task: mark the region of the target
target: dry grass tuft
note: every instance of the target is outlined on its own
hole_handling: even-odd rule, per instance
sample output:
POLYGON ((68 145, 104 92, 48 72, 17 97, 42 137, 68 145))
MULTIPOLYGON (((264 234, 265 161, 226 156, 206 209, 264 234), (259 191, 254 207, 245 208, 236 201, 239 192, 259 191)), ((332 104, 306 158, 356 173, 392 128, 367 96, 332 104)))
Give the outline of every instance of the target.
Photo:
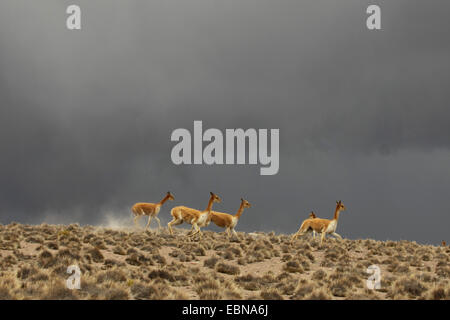
POLYGON ((218 263, 216 267, 217 272, 223 273, 231 275, 237 275, 241 272, 240 271, 239 267, 232 265, 224 263, 218 263))

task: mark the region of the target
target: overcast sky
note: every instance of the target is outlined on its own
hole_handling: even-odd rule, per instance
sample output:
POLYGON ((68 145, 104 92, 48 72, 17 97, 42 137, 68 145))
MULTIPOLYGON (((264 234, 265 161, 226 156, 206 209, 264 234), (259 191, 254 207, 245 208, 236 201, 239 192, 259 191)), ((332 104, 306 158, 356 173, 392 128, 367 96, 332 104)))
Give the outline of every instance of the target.
POLYGON ((295 232, 312 209, 322 218, 332 218, 336 200, 342 200, 348 209, 340 218, 337 232, 346 238, 404 239, 436 244, 449 239, 450 211, 450 2, 417 0, 378 1, 344 0, 259 0, 45 1, 1 0, 0 6, 0 222, 101 224, 112 220, 131 222, 130 206, 137 201, 158 202, 169 189, 175 196, 175 201, 164 206, 159 215, 164 224, 170 220, 170 207, 181 204, 197 208, 205 208, 210 190, 220 195, 223 202, 214 206, 216 210, 235 213, 243 196, 254 206, 245 211, 237 227, 237 231, 258 231, 295 232), (177 128, 193 129, 193 120, 203 120, 203 128, 280 128, 280 170, 276 176, 259 176, 259 166, 177 166, 171 163, 171 132, 177 128), (70 31, 65 28, 66 6, 79 3, 82 11, 82 31, 70 31), (365 27, 366 9, 369 4, 380 4, 382 12, 382 31, 370 31, 365 27))

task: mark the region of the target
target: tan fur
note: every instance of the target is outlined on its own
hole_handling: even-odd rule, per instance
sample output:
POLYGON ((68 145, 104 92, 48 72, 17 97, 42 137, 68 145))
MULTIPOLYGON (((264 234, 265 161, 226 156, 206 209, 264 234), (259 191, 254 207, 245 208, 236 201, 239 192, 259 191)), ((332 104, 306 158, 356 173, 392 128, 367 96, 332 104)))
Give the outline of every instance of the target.
MULTIPOLYGON (((309 215, 309 219, 313 219, 317 218, 317 217, 313 211, 311 211, 311 213, 309 215)), ((314 240, 316 236, 316 233, 313 229, 312 234, 314 240)))
POLYGON ((214 211, 211 211, 212 215, 211 220, 218 226, 226 229, 226 234, 227 232, 228 237, 230 237, 230 231, 237 237, 236 231, 234 229, 236 226, 239 219, 243 212, 244 208, 250 208, 251 204, 246 200, 241 198, 241 203, 239 208, 236 214, 234 215, 233 215, 226 213, 214 211))
POLYGON ((333 220, 316 218, 313 219, 309 218, 304 220, 296 234, 293 235, 291 242, 295 240, 299 236, 304 234, 307 232, 315 231, 316 232, 321 233, 321 245, 326 234, 331 234, 339 238, 342 237, 335 232, 340 212, 346 210, 346 209, 342 201, 337 201, 333 220))
POLYGON ((190 236, 193 236, 198 233, 201 240, 202 234, 199 228, 206 226, 210 223, 211 219, 211 211, 213 203, 216 202, 220 203, 221 201, 220 197, 211 192, 210 193, 210 197, 207 208, 203 211, 202 211, 184 206, 179 206, 175 207, 171 210, 171 214, 174 219, 168 223, 168 228, 172 236, 173 233, 172 225, 178 225, 184 222, 192 225, 190 236), (195 230, 195 232, 191 232, 195 230))
POLYGON ((141 202, 137 203, 132 206, 131 210, 134 216, 134 222, 137 228, 138 227, 137 222, 142 216, 149 216, 149 218, 145 228, 146 230, 149 226, 153 217, 157 220, 160 229, 161 227, 160 221, 157 216, 159 212, 162 205, 168 200, 174 200, 174 197, 169 191, 165 196, 160 202, 156 203, 147 203, 141 202))

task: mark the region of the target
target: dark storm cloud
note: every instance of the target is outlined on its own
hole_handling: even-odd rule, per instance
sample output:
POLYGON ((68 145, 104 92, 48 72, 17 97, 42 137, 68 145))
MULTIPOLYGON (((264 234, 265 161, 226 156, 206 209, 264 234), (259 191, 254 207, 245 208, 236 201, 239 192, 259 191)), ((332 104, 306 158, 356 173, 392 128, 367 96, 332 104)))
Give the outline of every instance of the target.
MULTIPOLYGON (((176 195, 176 202, 197 207, 205 207, 209 191, 215 191, 224 199, 218 210, 235 212, 243 195, 254 205, 243 216, 238 229, 293 232, 311 209, 323 217, 331 217, 335 200, 342 199, 348 208, 340 220, 339 233, 346 237, 371 237, 379 239, 408 239, 436 243, 446 236, 450 205, 445 198, 450 186, 450 116, 449 112, 450 57, 448 1, 376 1, 382 7, 382 31, 370 33, 365 27, 365 11, 370 1, 126 1, 78 1, 82 9, 82 31, 65 30, 65 8, 72 2, 50 1, 29 2, 15 0, 0 3, 0 222, 40 223, 44 220, 100 224, 106 213, 129 220, 129 206, 136 201, 156 201, 169 189, 176 195), (280 128, 280 170, 277 176, 260 176, 257 166, 175 166, 170 162, 171 130, 182 127, 192 130, 193 120, 203 120, 204 128, 280 128)), ((167 207, 160 212, 163 221, 169 220, 167 207)))

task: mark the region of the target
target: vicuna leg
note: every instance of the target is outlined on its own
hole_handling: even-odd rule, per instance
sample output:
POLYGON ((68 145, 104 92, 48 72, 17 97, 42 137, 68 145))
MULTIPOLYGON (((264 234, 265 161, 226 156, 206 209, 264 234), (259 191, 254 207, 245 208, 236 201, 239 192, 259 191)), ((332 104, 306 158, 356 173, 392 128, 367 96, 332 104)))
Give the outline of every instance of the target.
POLYGON ((190 230, 187 234, 187 235, 191 235, 194 230, 194 225, 192 225, 190 230))
POLYGON ((160 220, 156 215, 155 218, 158 224, 159 229, 161 229, 161 225, 160 220))
POLYGON ((172 225, 178 225, 182 223, 183 221, 180 219, 174 218, 173 220, 168 223, 168 227, 171 235, 173 235, 172 225))
POLYGON ((238 240, 239 238, 235 230, 233 229, 235 228, 231 229, 233 233, 234 237, 235 236, 238 240))
POLYGON ((335 232, 334 232, 331 234, 338 238, 342 240, 342 237, 338 234, 335 232))
POLYGON ((292 236, 291 241, 291 243, 298 237, 304 234, 304 230, 303 232, 301 228, 292 236))
POLYGON ((145 229, 146 231, 149 226, 151 222, 152 217, 153 216, 149 215, 148 223, 146 225, 145 229))
POLYGON ((325 233, 327 232, 322 232, 321 235, 321 241, 320 243, 322 246, 323 240, 325 237, 325 233))
POLYGON ((190 235, 191 237, 197 234, 198 232, 200 239, 201 237, 201 232, 199 227, 198 227, 197 223, 193 223, 192 225, 195 230, 195 232, 194 232, 190 235))

